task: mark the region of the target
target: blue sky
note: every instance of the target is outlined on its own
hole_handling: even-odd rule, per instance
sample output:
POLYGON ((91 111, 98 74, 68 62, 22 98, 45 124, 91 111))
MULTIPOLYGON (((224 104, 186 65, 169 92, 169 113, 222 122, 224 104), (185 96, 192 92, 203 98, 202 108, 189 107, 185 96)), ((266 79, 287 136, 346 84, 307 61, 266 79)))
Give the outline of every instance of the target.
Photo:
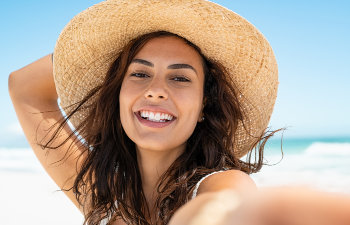
MULTIPOLYGON (((350 136, 350 66, 350 41, 350 2, 345 0, 325 1, 316 0, 302 1, 243 0, 237 1, 221 0, 216 2, 238 13, 257 27, 266 37, 274 50, 279 67, 279 77, 280 83, 277 100, 270 124, 271 128, 289 127, 284 137, 315 137, 350 136)), ((19 0, 17 1, 3 1, 0 11, 0 23, 2 30, 0 38, 1 51, 0 70, 0 104, 2 108, 0 120, 0 143, 9 142, 22 137, 13 108, 11 104, 7 89, 7 81, 9 73, 20 68, 53 51, 56 40, 64 26, 76 14, 99 1, 87 0, 63 1, 19 0)))

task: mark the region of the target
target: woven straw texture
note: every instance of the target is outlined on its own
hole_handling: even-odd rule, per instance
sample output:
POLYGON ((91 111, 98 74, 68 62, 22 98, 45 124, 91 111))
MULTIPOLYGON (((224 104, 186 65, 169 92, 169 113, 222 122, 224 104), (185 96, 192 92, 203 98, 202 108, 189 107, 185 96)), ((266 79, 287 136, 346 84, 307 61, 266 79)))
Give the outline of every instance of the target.
MULTIPOLYGON (((161 30, 172 32, 185 38, 200 47, 205 56, 221 62, 229 72, 240 93, 239 98, 245 112, 244 120, 247 132, 243 127, 241 122, 235 136, 236 140, 235 153, 239 158, 253 148, 253 144, 266 129, 271 115, 277 94, 278 80, 278 70, 274 54, 268 42, 256 28, 246 20, 234 12, 212 2, 200 0, 107 0, 92 6, 75 16, 65 27, 61 33, 55 45, 53 70, 57 91, 63 108, 79 101, 90 90, 102 81, 110 65, 118 56, 122 48, 132 39, 143 34, 161 30)), ((70 119, 73 125, 79 124, 86 115, 87 111, 83 111, 70 119)))

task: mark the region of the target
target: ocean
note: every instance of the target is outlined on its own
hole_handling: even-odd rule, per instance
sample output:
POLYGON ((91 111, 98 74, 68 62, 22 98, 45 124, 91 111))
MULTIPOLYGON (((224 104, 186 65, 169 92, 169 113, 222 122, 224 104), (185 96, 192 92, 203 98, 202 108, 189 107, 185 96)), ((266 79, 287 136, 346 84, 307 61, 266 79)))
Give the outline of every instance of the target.
POLYGON ((265 152, 266 158, 265 163, 269 165, 264 165, 260 172, 252 175, 258 186, 280 186, 289 185, 306 186, 323 190, 335 192, 350 193, 350 137, 340 137, 336 138, 305 138, 283 139, 283 159, 281 151, 281 139, 273 139, 266 145, 265 152))
MULTIPOLYGON (((297 185, 301 184, 308 185, 332 191, 340 191, 350 193, 350 137, 342 138, 307 138, 283 139, 283 159, 281 151, 281 140, 276 138, 268 141, 265 147, 265 164, 260 172, 252 175, 258 186, 289 185, 297 185)), ((43 169, 31 150, 28 148, 0 148, 0 172, 11 172, 27 174, 30 173, 41 173, 43 169)))

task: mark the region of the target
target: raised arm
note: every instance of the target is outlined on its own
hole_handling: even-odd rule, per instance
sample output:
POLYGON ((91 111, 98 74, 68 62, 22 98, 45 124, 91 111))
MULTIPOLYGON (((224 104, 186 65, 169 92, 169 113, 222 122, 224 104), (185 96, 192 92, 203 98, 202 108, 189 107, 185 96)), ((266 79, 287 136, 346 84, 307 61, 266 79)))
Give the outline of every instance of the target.
MULTIPOLYGON (((52 135, 55 129, 48 132, 52 126, 63 119, 63 117, 59 110, 57 102, 57 95, 53 78, 52 61, 52 55, 49 54, 30 64, 10 74, 8 83, 9 87, 9 91, 17 116, 28 141, 35 154, 47 172, 61 189, 68 189, 72 187, 77 173, 77 165, 79 169, 80 161, 85 157, 78 158, 82 151, 75 143, 76 137, 72 137, 64 144, 58 148, 53 150, 43 149, 38 143, 47 141, 52 135), (68 153, 69 145, 72 145, 70 150, 68 153)), ((69 137, 70 129, 66 124, 63 130, 53 143, 54 146, 59 144, 69 137)), ((77 207, 81 210, 72 190, 64 192, 73 202, 77 207)))

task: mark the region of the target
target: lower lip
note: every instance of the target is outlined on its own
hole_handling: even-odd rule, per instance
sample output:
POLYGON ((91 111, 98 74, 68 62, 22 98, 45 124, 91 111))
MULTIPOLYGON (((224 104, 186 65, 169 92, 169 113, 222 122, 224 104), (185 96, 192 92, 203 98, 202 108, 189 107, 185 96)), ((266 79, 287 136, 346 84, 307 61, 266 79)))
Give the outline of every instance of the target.
POLYGON ((141 117, 139 114, 140 113, 134 113, 139 121, 144 125, 149 127, 156 128, 160 128, 165 127, 169 125, 174 121, 175 121, 175 119, 169 120, 171 121, 161 122, 156 122, 150 121, 141 117))

